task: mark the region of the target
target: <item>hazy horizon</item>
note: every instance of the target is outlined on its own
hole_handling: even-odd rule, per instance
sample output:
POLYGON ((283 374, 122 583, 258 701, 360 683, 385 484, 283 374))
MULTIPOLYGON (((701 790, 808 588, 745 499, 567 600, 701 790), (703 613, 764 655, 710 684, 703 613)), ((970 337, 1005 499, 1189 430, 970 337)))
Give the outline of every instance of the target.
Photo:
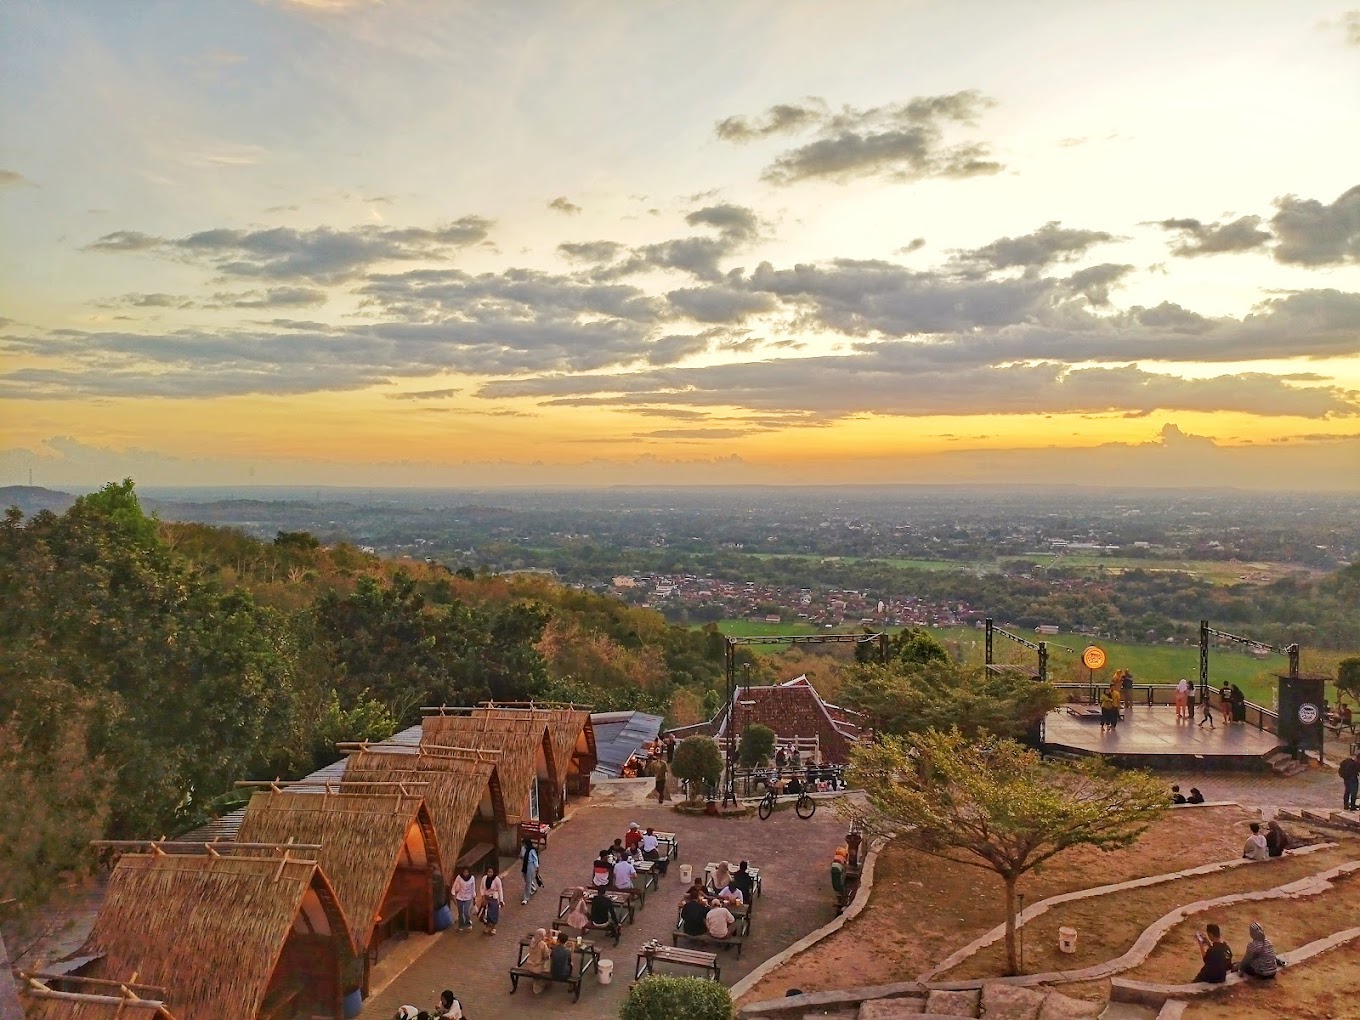
POLYGON ((1139 5, 819 2, 453 5, 424 0, 228 0, 215 4, 61 2, 0 7, 0 484, 78 485, 130 475, 143 485, 507 486, 1085 484, 1099 487, 1360 490, 1360 54, 1356 0, 1139 5))

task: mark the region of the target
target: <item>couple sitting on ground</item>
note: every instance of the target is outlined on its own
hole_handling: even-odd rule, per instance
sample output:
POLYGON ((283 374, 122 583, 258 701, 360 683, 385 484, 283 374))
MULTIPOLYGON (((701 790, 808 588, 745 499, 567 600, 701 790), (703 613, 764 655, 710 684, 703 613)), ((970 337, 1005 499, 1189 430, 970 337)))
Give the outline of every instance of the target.
POLYGON ((1229 973, 1235 969, 1239 974, 1265 979, 1273 979, 1284 962, 1278 958, 1261 925, 1253 921, 1249 927, 1250 941, 1242 958, 1235 967, 1231 948, 1222 940, 1219 925, 1211 923, 1206 925, 1204 935, 1197 932, 1195 936, 1202 956, 1202 967, 1193 980, 1197 983, 1223 983, 1229 973))
POLYGON ((1260 823, 1252 822, 1249 826, 1251 835, 1247 838, 1242 857, 1252 861, 1262 861, 1281 856, 1291 845, 1291 838, 1277 821, 1268 822, 1266 834, 1262 835, 1260 823))

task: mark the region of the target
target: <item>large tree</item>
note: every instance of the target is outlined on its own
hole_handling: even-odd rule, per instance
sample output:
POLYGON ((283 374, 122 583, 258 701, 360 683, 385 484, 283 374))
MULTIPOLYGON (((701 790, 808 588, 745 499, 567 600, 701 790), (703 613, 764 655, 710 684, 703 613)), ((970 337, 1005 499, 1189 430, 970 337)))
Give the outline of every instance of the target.
POLYGON ((1019 738, 1024 736, 1036 721, 1063 701, 1055 687, 1015 673, 990 673, 980 667, 963 667, 950 660, 933 659, 920 663, 897 660, 885 666, 859 663, 847 670, 838 697, 843 704, 865 714, 877 731, 899 735, 933 729, 957 728, 969 736, 984 732, 1019 738))
POLYGON ((1017 884, 1022 876, 1073 847, 1088 846, 1107 851, 1131 845, 1166 808, 1163 782, 1145 773, 1117 771, 1093 759, 1074 765, 1048 763, 1018 743, 988 735, 973 741, 954 730, 918 733, 906 738, 890 737, 852 751, 851 782, 864 788, 876 817, 870 823, 895 832, 908 845, 927 854, 996 873, 1004 885, 1008 974, 1018 973, 1015 930, 1017 884))

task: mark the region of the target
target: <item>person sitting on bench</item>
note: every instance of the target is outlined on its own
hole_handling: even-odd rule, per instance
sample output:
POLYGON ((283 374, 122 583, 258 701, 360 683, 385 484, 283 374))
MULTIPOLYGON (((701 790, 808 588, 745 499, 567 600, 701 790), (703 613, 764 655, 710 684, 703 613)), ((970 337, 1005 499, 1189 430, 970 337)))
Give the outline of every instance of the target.
POLYGON ((743 895, 743 902, 748 904, 752 902, 754 891, 754 880, 749 871, 749 862, 744 860, 739 863, 737 872, 733 874, 732 880, 743 895))
POLYGON ((700 889, 696 885, 688 890, 680 911, 681 930, 688 936, 697 937, 702 936, 707 931, 706 922, 709 909, 707 904, 704 900, 700 889))
POLYGON ((592 885, 600 889, 607 888, 611 881, 614 867, 607 857, 608 850, 602 850, 599 856, 592 866, 592 885))
POLYGON ((742 890, 737 884, 735 873, 730 878, 728 884, 717 891, 717 901, 726 904, 744 905, 745 899, 742 890))
POLYGON ((589 921, 592 926, 605 928, 611 936, 617 936, 619 931, 619 923, 613 901, 604 892, 599 892, 591 898, 589 913, 589 921))
POLYGON ((572 967, 571 950, 560 940, 553 940, 550 958, 550 975, 554 980, 567 981, 572 978, 572 967))
POLYGON ((710 936, 716 939, 724 939, 730 937, 734 932, 737 923, 735 916, 719 901, 708 911, 705 918, 705 929, 710 936))

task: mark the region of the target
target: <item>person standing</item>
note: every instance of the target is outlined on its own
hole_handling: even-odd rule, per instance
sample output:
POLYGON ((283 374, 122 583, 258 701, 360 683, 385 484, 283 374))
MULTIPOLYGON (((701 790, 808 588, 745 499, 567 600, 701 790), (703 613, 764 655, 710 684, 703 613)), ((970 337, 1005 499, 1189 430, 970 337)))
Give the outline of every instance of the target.
POLYGON ((659 803, 664 803, 669 799, 667 792, 667 783, 668 767, 666 761, 658 759, 653 766, 653 774, 655 778, 655 791, 659 803))
POLYGON ((665 759, 668 764, 673 761, 677 740, 673 733, 668 733, 664 740, 664 745, 665 759))
POLYGON ((1187 713, 1190 685, 1187 679, 1183 677, 1178 681, 1175 694, 1176 716, 1178 721, 1191 717, 1187 713))
POLYGON ((473 929, 472 915, 474 902, 476 898, 476 887, 477 883, 469 868, 462 867, 453 882, 452 891, 458 914, 458 929, 459 933, 473 929))
POLYGON ((1353 752, 1350 756, 1342 760, 1338 767, 1338 771, 1343 783, 1343 811, 1357 811, 1357 800, 1360 795, 1360 752, 1353 752))
POLYGON ((1230 685, 1224 683, 1218 691, 1221 720, 1226 727, 1231 722, 1231 690, 1230 685))
POLYGON ((503 882, 495 865, 488 867, 481 881, 479 893, 481 915, 484 925, 484 933, 489 936, 495 935, 504 898, 503 882))
POLYGON ((537 890, 537 880, 539 865, 539 856, 532 839, 524 838, 521 853, 522 872, 524 884, 524 890, 522 905, 527 905, 531 897, 537 890))
POLYGON ((1216 729, 1209 690, 1206 687, 1201 689, 1202 713, 1202 717, 1199 723, 1199 729, 1207 722, 1210 726, 1211 730, 1216 729))
POLYGON ((1232 719, 1234 723, 1240 723, 1245 722, 1246 716, 1246 702, 1245 695, 1236 684, 1231 684, 1230 697, 1232 719))

